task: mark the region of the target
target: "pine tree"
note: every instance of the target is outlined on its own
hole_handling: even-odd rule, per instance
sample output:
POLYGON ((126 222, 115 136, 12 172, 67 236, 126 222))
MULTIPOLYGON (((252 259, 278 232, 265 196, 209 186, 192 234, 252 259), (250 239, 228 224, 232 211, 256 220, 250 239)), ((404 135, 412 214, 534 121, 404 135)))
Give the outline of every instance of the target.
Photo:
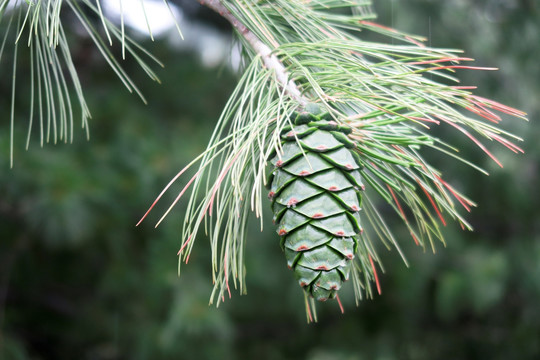
MULTIPOLYGON (((378 239, 388 248, 395 247, 406 261, 381 209, 390 208, 403 222, 417 246, 435 249, 437 240, 445 243, 441 226, 451 219, 464 229, 472 230, 459 208, 469 211, 474 203, 445 181, 440 170, 431 166, 422 155, 429 150, 459 160, 483 173, 487 172, 460 156, 456 146, 434 136, 430 130, 436 126, 460 132, 500 165, 481 141, 494 140, 516 153, 523 151, 512 142, 520 139, 498 127, 503 117, 496 112, 524 119, 524 112, 473 94, 474 87, 457 85, 456 69, 493 70, 464 64, 473 60, 462 56, 459 50, 431 48, 423 43, 425 39, 377 24, 370 2, 351 0, 227 0, 198 1, 229 20, 242 47, 242 75, 217 124, 206 151, 175 176, 158 197, 148 212, 168 189, 192 167, 198 168, 158 224, 190 189, 179 257, 186 262, 202 225, 211 239, 214 290, 210 298, 218 304, 231 292, 230 279, 241 292, 245 292, 244 249, 246 245, 246 225, 252 211, 264 225, 263 206, 271 206, 287 265, 293 269, 304 292, 308 319, 314 320, 314 300, 339 299, 336 292, 350 276, 357 299, 372 295, 371 283, 375 282, 379 291, 377 264, 381 266, 374 239, 378 239), (263 193, 265 186, 270 188, 269 203, 263 193), (386 40, 373 42, 374 34, 386 40)), ((64 8, 77 19, 127 88, 143 96, 108 48, 115 37, 121 44, 123 57, 128 51, 153 80, 157 78, 144 58, 160 63, 115 25, 104 16, 99 1, 49 0, 30 2, 2 0, 0 4, 0 23, 7 22, 0 53, 1 62, 5 44, 13 45, 12 124, 11 159, 14 151, 13 128, 18 66, 16 54, 24 48, 30 52, 31 89, 29 139, 35 118, 39 118, 41 141, 70 141, 73 136, 75 105, 70 93, 74 91, 81 113, 82 127, 87 129, 90 115, 70 52, 70 42, 60 14, 64 8), (90 14, 96 15, 100 23, 91 20, 90 14)))

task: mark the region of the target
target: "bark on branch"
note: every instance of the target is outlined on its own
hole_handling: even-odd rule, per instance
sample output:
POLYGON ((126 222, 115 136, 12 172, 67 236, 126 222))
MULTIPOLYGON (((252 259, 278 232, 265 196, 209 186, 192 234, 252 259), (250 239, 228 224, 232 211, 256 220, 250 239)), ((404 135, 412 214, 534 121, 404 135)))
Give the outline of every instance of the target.
POLYGON ((223 5, 220 0, 199 0, 200 3, 215 11, 230 22, 235 29, 239 32, 252 47, 261 57, 265 66, 269 69, 274 70, 278 81, 288 94, 303 107, 309 102, 301 93, 294 81, 290 80, 286 69, 279 59, 273 54, 271 49, 264 43, 223 5))

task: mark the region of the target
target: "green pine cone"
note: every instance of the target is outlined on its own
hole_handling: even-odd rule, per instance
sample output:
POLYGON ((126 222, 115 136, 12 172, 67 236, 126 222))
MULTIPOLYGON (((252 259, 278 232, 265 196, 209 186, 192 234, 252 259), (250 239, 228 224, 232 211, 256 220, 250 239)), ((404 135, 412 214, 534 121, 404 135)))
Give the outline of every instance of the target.
POLYGON ((277 232, 281 237, 281 245, 285 252, 288 266, 294 271, 299 283, 308 294, 321 302, 335 297, 343 282, 348 279, 351 265, 358 245, 357 235, 362 231, 360 224, 359 212, 362 198, 361 191, 364 187, 361 181, 357 156, 351 149, 354 145, 347 135, 351 129, 339 125, 326 114, 318 114, 318 107, 308 112, 293 114, 292 120, 293 126, 286 127, 281 134, 283 152, 281 156, 275 155, 271 161, 274 166, 269 182, 274 222, 279 224, 277 232))

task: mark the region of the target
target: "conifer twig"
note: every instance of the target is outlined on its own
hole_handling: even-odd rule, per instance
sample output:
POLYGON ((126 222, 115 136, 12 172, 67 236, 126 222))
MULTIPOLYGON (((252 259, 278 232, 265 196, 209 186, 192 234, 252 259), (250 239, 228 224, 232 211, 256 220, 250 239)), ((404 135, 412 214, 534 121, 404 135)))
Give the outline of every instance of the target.
MULTIPOLYGON (((247 215, 252 210, 262 220, 262 188, 267 178, 271 189, 276 178, 281 179, 272 196, 280 191, 301 192, 292 183, 312 185, 302 178, 305 172, 294 164, 309 152, 322 163, 358 166, 358 172, 351 175, 356 183, 346 189, 362 189, 364 180, 367 190, 364 197, 363 213, 369 225, 366 232, 347 243, 355 242, 351 274, 356 300, 373 296, 372 283, 381 291, 376 268, 384 269, 372 238, 377 237, 387 249, 395 248, 408 266, 406 258, 380 206, 390 208, 405 226, 417 246, 435 248, 435 239, 445 243, 442 228, 452 218, 464 229, 473 230, 461 213, 459 204, 468 212, 475 204, 444 180, 441 172, 422 157, 423 149, 438 151, 486 173, 483 169, 458 154, 458 148, 430 134, 430 126, 450 126, 470 139, 499 164, 483 143, 483 139, 496 140, 514 152, 523 151, 511 142, 520 138, 496 126, 502 119, 495 111, 522 118, 526 117, 523 112, 472 94, 470 86, 449 86, 446 81, 459 81, 451 74, 457 69, 481 69, 459 63, 472 60, 458 55, 460 50, 432 48, 420 45, 421 38, 372 23, 371 1, 361 0, 276 0, 270 1, 228 0, 197 0, 232 23, 246 49, 246 66, 237 86, 220 116, 206 150, 175 177, 153 203, 143 219, 171 185, 189 168, 199 163, 197 171, 180 192, 162 218, 190 191, 179 253, 180 261, 188 261, 198 232, 203 230, 210 239, 211 247, 213 290, 209 302, 218 305, 230 294, 231 283, 245 294, 245 244, 247 240, 247 215), (308 99, 323 106, 336 121, 327 140, 308 141, 309 136, 322 139, 326 119, 307 113, 308 99), (365 29, 406 43, 398 45, 366 41, 357 34, 365 29), (337 150, 319 158, 319 153, 334 146, 330 141, 342 142, 337 150), (286 159, 291 167, 276 175, 283 165, 274 154, 286 159), (307 118, 294 118, 299 106, 307 118), (272 177, 267 176, 268 161, 274 165, 272 177), (444 84, 433 80, 434 75, 445 79, 444 84)), ((318 219, 320 214, 308 211, 325 207, 326 198, 315 189, 302 192, 304 207, 291 211, 287 221, 282 221, 292 199, 271 203, 281 227, 277 234, 308 230, 304 218, 318 219)), ((340 237, 345 234, 340 223, 350 224, 350 233, 363 230, 359 221, 353 213, 354 223, 344 213, 355 209, 344 199, 336 199, 333 192, 330 197, 338 202, 328 213, 337 214, 340 204, 349 204, 340 214, 330 216, 335 231, 322 224, 319 230, 340 237)), ((303 253, 293 259, 291 251, 298 253, 307 249, 297 245, 284 249, 290 266, 305 258, 312 270, 327 271, 327 264, 315 264, 303 253)), ((306 297, 307 321, 316 321, 314 298, 324 299, 326 292, 317 290, 323 297, 306 297)), ((335 249, 319 258, 331 259, 335 249)), ((325 191, 333 186, 315 184, 325 191)), ((350 260, 350 251, 341 254, 350 260)), ((328 278, 326 284, 336 281, 328 278)))
POLYGON ((266 67, 275 71, 276 77, 280 84, 290 96, 302 106, 304 106, 308 103, 308 99, 302 95, 297 85, 293 80, 289 80, 289 76, 285 67, 269 47, 265 44, 249 29, 224 6, 220 0, 199 0, 199 3, 213 10, 230 22, 232 25, 239 33, 252 47, 255 52, 260 55, 266 67))

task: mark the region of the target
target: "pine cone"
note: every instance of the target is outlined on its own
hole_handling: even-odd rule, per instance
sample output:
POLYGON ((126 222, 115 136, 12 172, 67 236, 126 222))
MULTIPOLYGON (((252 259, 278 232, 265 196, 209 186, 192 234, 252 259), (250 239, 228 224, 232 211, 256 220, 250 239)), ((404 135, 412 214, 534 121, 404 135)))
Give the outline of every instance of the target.
POLYGON ((271 174, 269 183, 274 217, 274 223, 279 223, 278 230, 289 268, 293 269, 300 285, 311 296, 320 301, 335 297, 337 292, 348 278, 352 261, 358 245, 357 237, 361 232, 359 212, 362 198, 360 190, 364 189, 361 180, 358 156, 352 151, 354 144, 347 135, 351 132, 350 128, 339 125, 327 114, 318 114, 318 107, 309 106, 309 111, 292 115, 291 122, 295 125, 286 127, 281 134, 283 153, 275 155, 271 161, 275 167, 271 174))

